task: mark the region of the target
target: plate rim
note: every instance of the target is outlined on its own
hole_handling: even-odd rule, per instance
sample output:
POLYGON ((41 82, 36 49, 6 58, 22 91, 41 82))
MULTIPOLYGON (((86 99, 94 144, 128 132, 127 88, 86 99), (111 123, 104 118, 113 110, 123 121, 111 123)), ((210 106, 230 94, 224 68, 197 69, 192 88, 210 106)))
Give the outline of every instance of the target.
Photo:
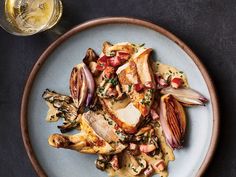
POLYGON ((184 50, 184 51, 191 59, 196 65, 201 73, 203 77, 209 91, 210 96, 210 100, 212 104, 213 120, 212 135, 209 147, 205 157, 200 167, 197 172, 196 177, 201 177, 209 165, 217 146, 219 131, 219 125, 220 119, 218 99, 213 82, 207 71, 205 67, 197 56, 183 41, 173 34, 167 30, 153 23, 148 21, 135 18, 123 17, 102 17, 104 18, 99 18, 88 21, 76 26, 61 36, 51 44, 49 46, 41 55, 36 62, 31 70, 25 85, 24 89, 21 103, 20 120, 21 132, 25 149, 33 167, 39 177, 47 177, 46 173, 41 166, 36 157, 30 141, 28 127, 28 121, 27 117, 28 109, 28 100, 32 87, 35 78, 41 67, 51 53, 59 46, 68 39, 74 35, 82 31, 95 27, 102 25, 111 24, 129 24, 141 26, 155 31, 162 34, 175 43, 184 50))

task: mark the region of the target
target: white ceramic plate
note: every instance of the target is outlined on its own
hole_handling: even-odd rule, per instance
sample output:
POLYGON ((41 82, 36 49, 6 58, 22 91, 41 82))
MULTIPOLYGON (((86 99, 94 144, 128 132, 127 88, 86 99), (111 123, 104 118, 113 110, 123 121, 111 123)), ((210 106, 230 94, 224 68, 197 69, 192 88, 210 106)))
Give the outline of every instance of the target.
POLYGON ((33 69, 26 85, 22 103, 21 122, 23 138, 29 156, 39 176, 60 177, 101 177, 107 174, 96 169, 94 162, 96 155, 90 155, 78 153, 70 150, 50 148, 47 141, 49 135, 53 133, 60 133, 56 127, 60 123, 46 123, 45 118, 48 109, 41 95, 47 87, 60 93, 69 94, 69 77, 73 66, 81 62, 88 48, 92 48, 99 54, 101 51, 103 41, 108 41, 115 43, 127 41, 139 44, 145 43, 146 47, 150 47, 154 49, 154 57, 162 62, 176 67, 185 72, 188 78, 190 86, 200 92, 211 101, 204 107, 187 108, 188 120, 185 147, 180 150, 175 150, 176 161, 170 162, 168 170, 170 177, 189 177, 200 176, 205 169, 214 151, 217 137, 218 127, 218 115, 217 102, 214 89, 207 73, 199 60, 185 44, 169 32, 153 24, 141 20, 125 18, 107 18, 88 22, 73 29, 61 37, 48 48, 40 58, 33 69))

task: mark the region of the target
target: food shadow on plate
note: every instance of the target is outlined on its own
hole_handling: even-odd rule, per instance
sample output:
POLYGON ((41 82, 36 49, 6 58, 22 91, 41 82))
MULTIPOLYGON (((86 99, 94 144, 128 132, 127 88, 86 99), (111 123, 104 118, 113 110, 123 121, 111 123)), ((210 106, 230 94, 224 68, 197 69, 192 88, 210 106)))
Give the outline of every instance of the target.
POLYGON ((192 121, 190 117, 189 109, 193 109, 191 108, 184 107, 187 121, 185 136, 183 144, 184 149, 185 148, 189 148, 190 146, 191 132, 191 127, 192 121))

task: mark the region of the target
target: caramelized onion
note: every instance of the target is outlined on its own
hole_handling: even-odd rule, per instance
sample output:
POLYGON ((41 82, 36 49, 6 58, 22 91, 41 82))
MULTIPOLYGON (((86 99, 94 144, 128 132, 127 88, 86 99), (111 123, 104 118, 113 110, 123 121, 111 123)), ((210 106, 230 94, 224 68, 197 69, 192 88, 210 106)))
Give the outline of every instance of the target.
POLYGON ((203 105, 208 101, 205 97, 198 92, 190 88, 180 88, 176 89, 171 87, 166 87, 168 88, 163 88, 161 91, 162 94, 171 94, 173 96, 180 102, 186 106, 203 105))
POLYGON ((93 98, 95 87, 95 85, 93 77, 90 71, 86 65, 84 63, 83 66, 82 65, 84 71, 88 87, 88 93, 86 101, 86 106, 88 106, 91 102, 93 98))
POLYGON ((160 119, 161 125, 167 141, 169 145, 173 148, 177 148, 177 149, 182 147, 183 140, 184 138, 186 126, 186 118, 184 110, 182 106, 173 96, 169 95, 165 95, 161 97, 160 110, 160 119))

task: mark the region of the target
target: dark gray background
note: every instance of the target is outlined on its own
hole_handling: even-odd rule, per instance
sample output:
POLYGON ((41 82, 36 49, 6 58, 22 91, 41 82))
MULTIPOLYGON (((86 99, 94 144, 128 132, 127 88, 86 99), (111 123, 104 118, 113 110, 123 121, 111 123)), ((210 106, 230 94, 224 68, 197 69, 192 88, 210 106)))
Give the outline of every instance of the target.
MULTIPOLYGON (((236 73, 235 69, 236 65, 236 0, 172 0, 104 0, 64 0, 64 12, 61 24, 65 31, 74 26, 90 19, 107 16, 127 16, 139 18, 151 21, 171 31, 185 42, 195 51, 207 68, 215 84, 219 98, 221 113, 221 129, 218 147, 211 163, 204 176, 208 177, 232 177, 236 176, 236 143, 235 139, 236 131, 236 73)), ((23 89, 26 80, 34 63, 40 55, 57 36, 50 32, 46 32, 29 37, 19 37, 11 35, 0 29, 0 177, 32 177, 37 176, 33 169, 27 156, 22 142, 19 119, 20 119, 20 106, 23 89)))

